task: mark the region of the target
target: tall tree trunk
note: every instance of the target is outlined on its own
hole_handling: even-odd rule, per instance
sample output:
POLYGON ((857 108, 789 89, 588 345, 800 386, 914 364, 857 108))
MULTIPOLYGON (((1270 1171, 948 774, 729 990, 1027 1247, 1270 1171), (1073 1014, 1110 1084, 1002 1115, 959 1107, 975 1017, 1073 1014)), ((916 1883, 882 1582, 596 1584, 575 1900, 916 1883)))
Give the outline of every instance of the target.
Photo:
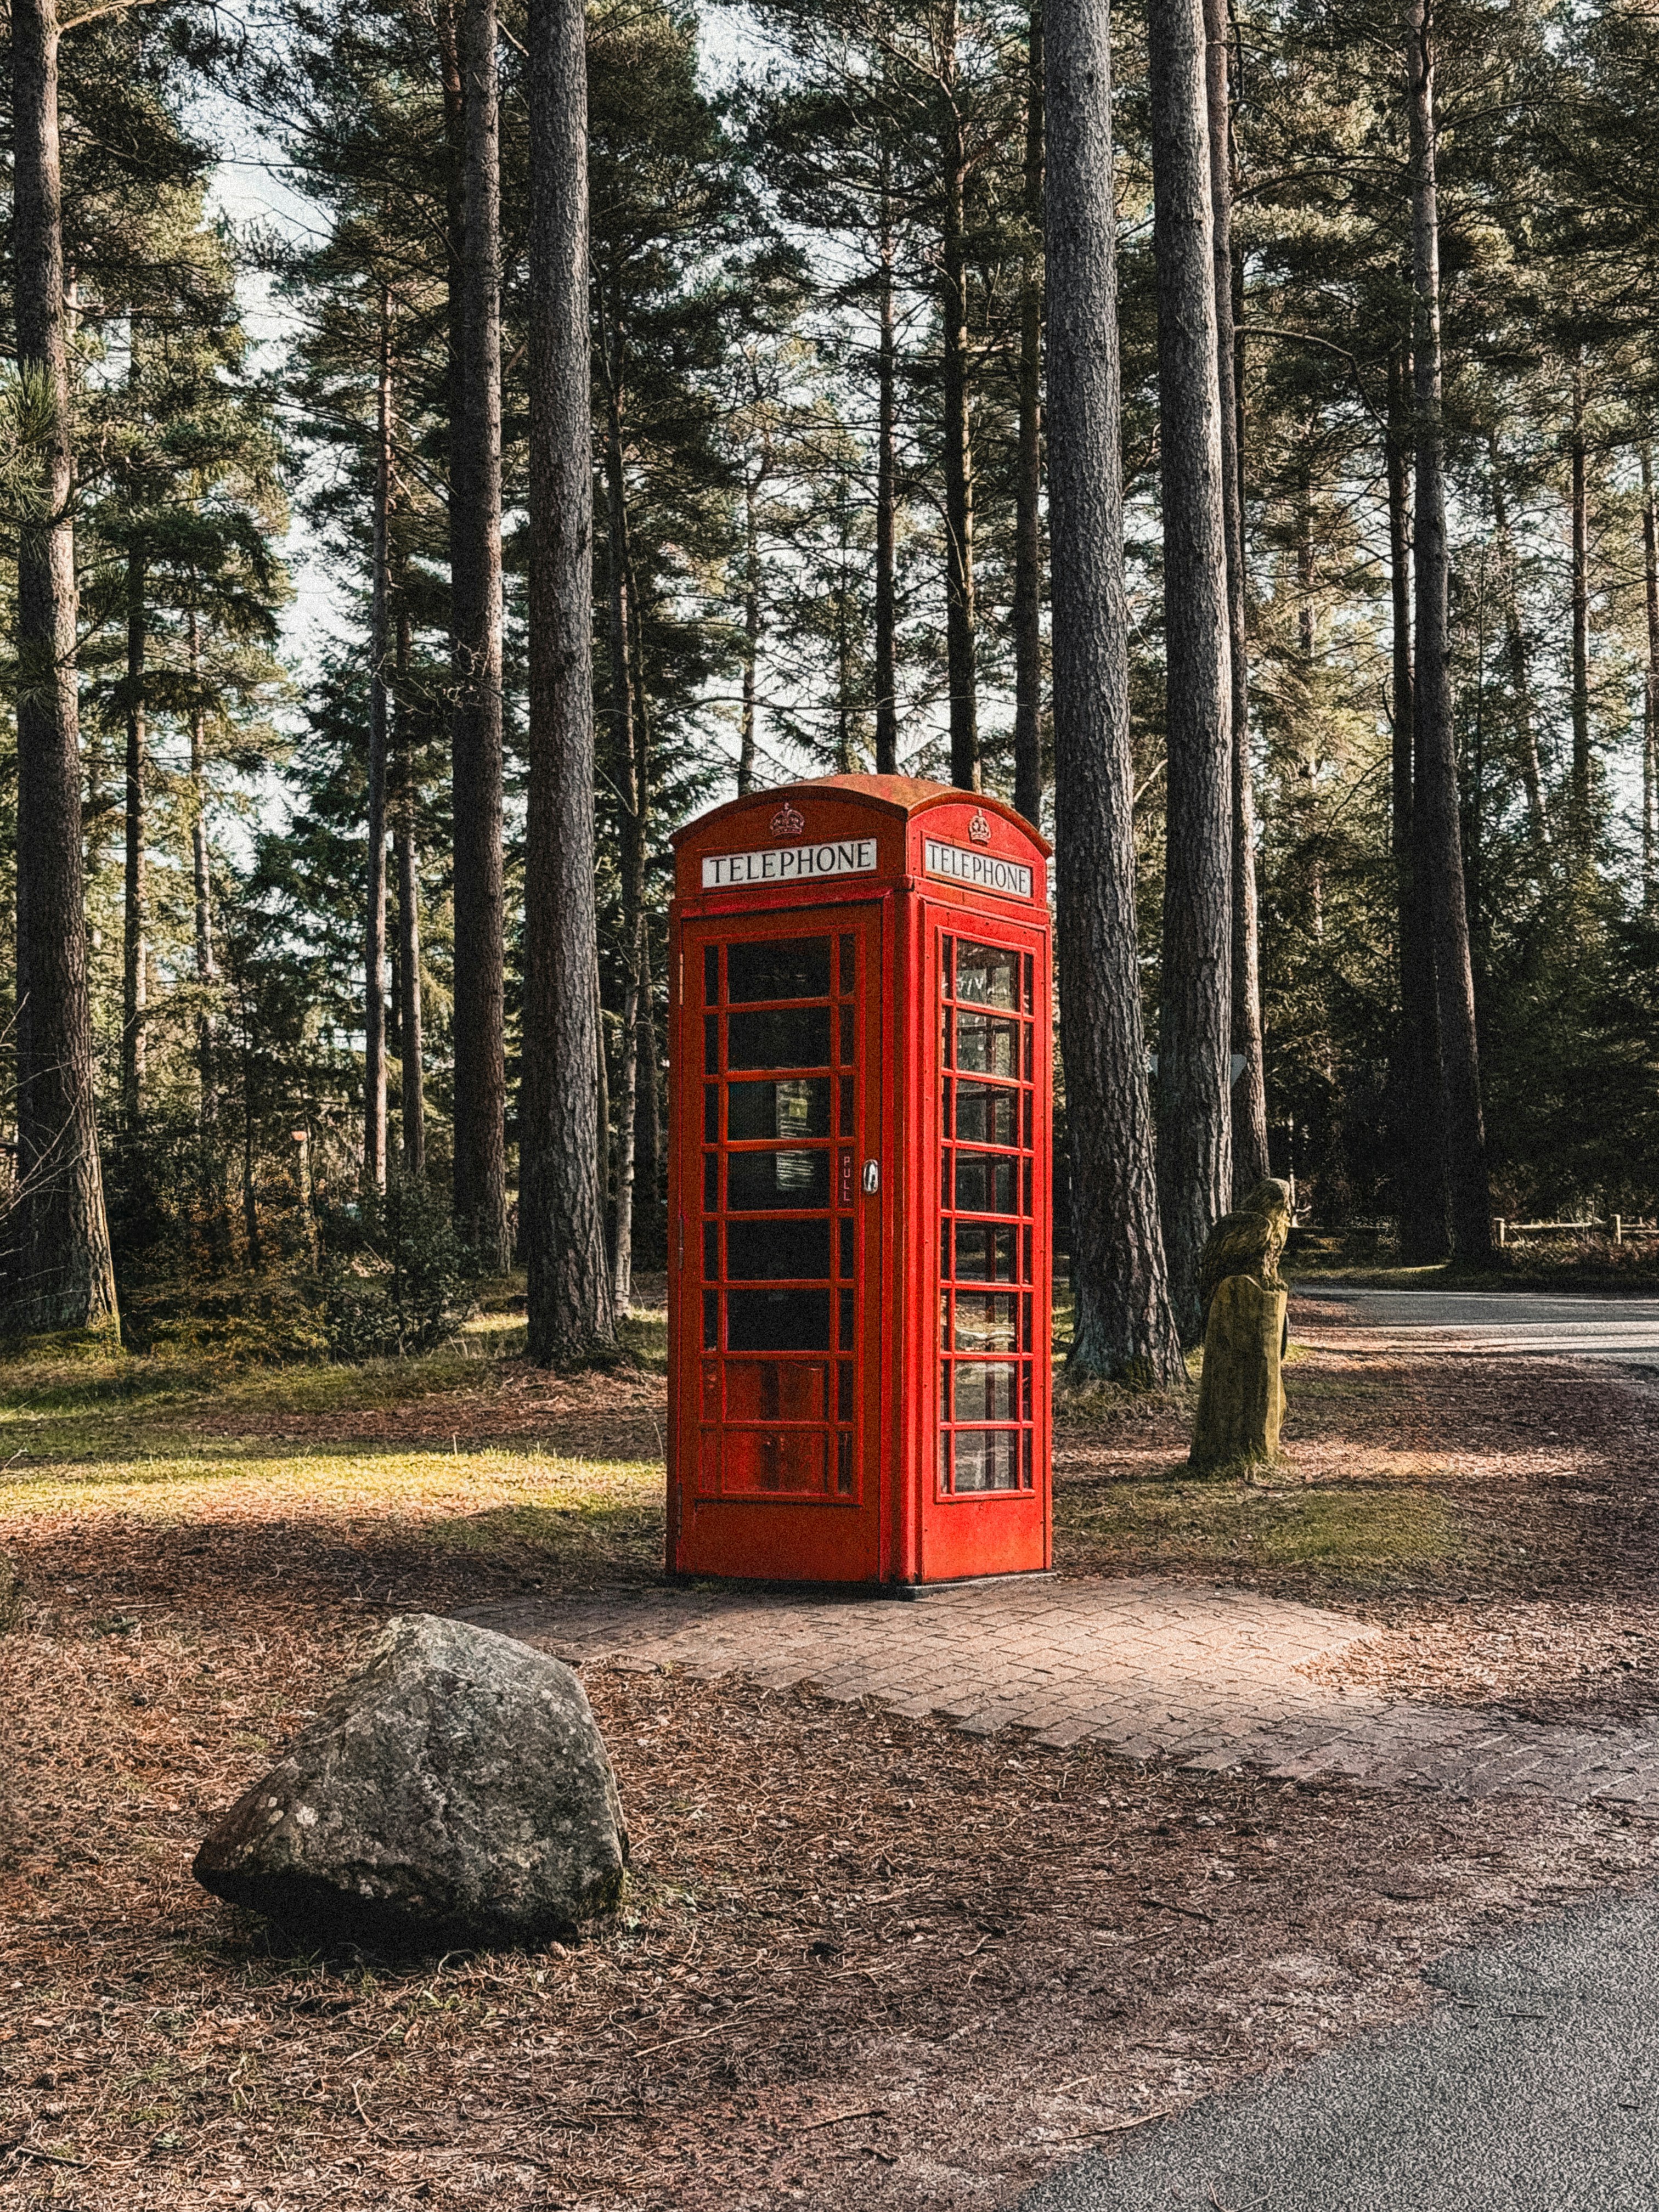
POLYGON ((1015 574, 1012 610, 1015 667, 1013 805, 1033 824, 1039 819, 1042 791, 1041 594, 1042 591, 1042 430, 1041 412, 1042 271, 1041 248, 1043 188, 1042 0, 1033 0, 1029 21, 1024 191, 1028 241, 1022 282, 1016 477, 1015 574))
POLYGON ((503 981, 500 171, 495 0, 466 0, 461 24, 466 136, 459 411, 452 436, 451 537, 455 702, 453 721, 454 964, 454 1200, 457 1219, 484 1271, 508 1265, 504 1146, 505 1079, 503 981))
POLYGON ((218 1113, 218 1080, 216 1066, 216 1016, 213 997, 218 981, 214 945, 210 866, 206 815, 206 738, 199 617, 193 602, 188 609, 186 622, 187 659, 191 685, 190 739, 194 959, 196 982, 204 1000, 198 1022, 198 1056, 201 1120, 205 1128, 216 1125, 218 1113))
POLYGON ((896 354, 894 277, 896 250, 892 179, 893 159, 885 122, 880 160, 877 494, 875 526, 874 630, 874 671, 876 697, 876 773, 897 774, 896 634, 896 354))
POLYGON ((12 227, 16 371, 37 396, 43 421, 33 454, 30 504, 18 530, 16 744, 17 1163, 21 1203, 11 1273, 11 1325, 20 1331, 116 1328, 117 1305, 97 1138, 88 986, 71 497, 73 467, 62 231, 56 0, 18 0, 11 16, 14 163, 12 227))
POLYGON ((1229 1205, 1231 1188, 1231 1098, 1234 744, 1231 699, 1231 643, 1222 473, 1222 434, 1203 0, 1164 0, 1148 14, 1158 303, 1167 685, 1167 830, 1158 1074, 1158 1181, 1165 1251, 1177 1321, 1187 1342, 1201 1339, 1205 1316, 1198 1289, 1199 1263, 1211 1226, 1229 1205))
POLYGON ((606 325, 604 364, 607 418, 604 466, 606 500, 610 666, 616 784, 621 803, 620 904, 625 965, 617 1073, 611 1278, 615 1311, 620 1319, 631 1311, 631 1267, 640 1000, 645 875, 647 745, 643 729, 643 689, 634 675, 634 638, 638 616, 629 544, 622 413, 623 364, 618 303, 613 299, 606 325))
POLYGON ((945 520, 947 543, 946 641, 951 782, 975 792, 981 787, 977 717, 977 659, 966 238, 967 144, 962 110, 959 64, 960 0, 943 0, 939 59, 941 98, 944 213, 941 240, 945 520))
POLYGON ((758 502, 765 471, 764 460, 744 480, 744 646, 738 761, 737 770, 737 796, 747 797, 755 787, 757 666, 761 626, 761 594, 758 502))
POLYGON ((1234 309, 1236 261, 1231 234, 1235 167, 1228 0, 1204 0, 1224 526, 1225 541, 1230 680, 1232 823, 1231 1050, 1242 1065, 1231 1088, 1232 1172, 1235 1194, 1241 1197, 1269 1175, 1259 969, 1259 915, 1256 878, 1255 799, 1249 712, 1243 479, 1243 411, 1238 357, 1241 343, 1234 309))
POLYGON ((392 455, 391 310, 389 291, 381 287, 373 528, 369 710, 367 775, 367 854, 365 969, 364 1187, 383 1188, 386 1181, 387 1109, 386 964, 386 794, 389 729, 387 671, 392 653, 390 599, 392 455))
POLYGON ((393 839, 398 884, 398 1029, 401 1063, 400 1098, 404 1174, 417 1179, 425 1175, 424 1063, 419 862, 416 817, 417 791, 414 735, 408 701, 411 622, 403 579, 404 564, 400 556, 396 624, 396 677, 397 785, 393 839))
POLYGON ((1643 907, 1650 918, 1659 908, 1659 823, 1655 819, 1659 803, 1659 515, 1656 512, 1656 491, 1651 444, 1644 439, 1640 450, 1643 491, 1643 531, 1648 663, 1645 671, 1643 761, 1642 854, 1643 907))
POLYGON ((1056 827, 1060 1022, 1071 1152, 1075 1321, 1070 1370, 1080 1377, 1127 1377, 1163 1386, 1182 1380, 1184 1369, 1167 1281, 1158 1211, 1138 960, 1125 588, 1109 8, 1105 0, 1048 0, 1045 25, 1046 264, 1048 306, 1048 442, 1055 787, 1066 795, 1056 827))
POLYGON ((1432 949, 1414 799, 1416 783, 1415 691, 1412 630, 1411 506, 1411 371, 1409 353, 1396 348, 1389 357, 1387 465, 1393 629, 1392 733, 1392 848, 1396 888, 1401 1014, 1395 1084, 1401 1140, 1398 1151, 1401 1251, 1406 1264, 1420 1265, 1443 1260, 1449 1250, 1444 1115, 1432 949))
POLYGON ((530 313, 530 776, 526 853, 524 1081, 521 1097, 521 1218, 528 1267, 529 1356, 540 1365, 575 1362, 612 1346, 616 1335, 605 1249, 605 1127, 599 997, 594 823, 595 757, 592 683, 592 494, 586 149, 586 13, 582 0, 532 0, 528 27, 531 166, 530 313))
POLYGON ((1571 497, 1571 801, 1573 840, 1580 865, 1588 860, 1593 843, 1592 789, 1589 653, 1588 459, 1585 425, 1585 380, 1583 346, 1576 352, 1572 374, 1570 441, 1571 497))
POLYGON ((1407 0, 1406 38, 1413 184, 1413 279, 1416 301, 1413 356, 1416 409, 1415 498, 1416 639, 1414 696, 1419 779, 1414 798, 1424 879, 1430 909, 1445 1103, 1449 1197, 1454 1250, 1460 1259, 1479 1262, 1491 1255, 1491 1221, 1470 947, 1462 850, 1449 652, 1449 553, 1446 531, 1440 320, 1440 293, 1431 0, 1407 0))
POLYGON ((122 1119, 129 1133, 137 1130, 142 1122, 147 1011, 146 772, 147 769, 146 659, 147 655, 146 563, 143 551, 134 548, 128 555, 126 582, 126 623, 123 985, 121 1054, 122 1119))
POLYGON ((199 617, 195 602, 196 580, 192 576, 185 630, 189 682, 190 807, 193 904, 193 967, 199 999, 196 1030, 201 1171, 200 1188, 208 1258, 216 1273, 230 1266, 233 1249, 223 1157, 220 1147, 216 994, 219 977, 214 946, 210 859, 207 830, 206 710, 204 693, 199 617))
POLYGON ((1540 854, 1548 853, 1550 836, 1539 750, 1528 651, 1519 600, 1516 555, 1503 483, 1498 441, 1495 432, 1488 437, 1488 453, 1498 554, 1500 562, 1506 658, 1518 725, 1520 763, 1531 835, 1540 854))

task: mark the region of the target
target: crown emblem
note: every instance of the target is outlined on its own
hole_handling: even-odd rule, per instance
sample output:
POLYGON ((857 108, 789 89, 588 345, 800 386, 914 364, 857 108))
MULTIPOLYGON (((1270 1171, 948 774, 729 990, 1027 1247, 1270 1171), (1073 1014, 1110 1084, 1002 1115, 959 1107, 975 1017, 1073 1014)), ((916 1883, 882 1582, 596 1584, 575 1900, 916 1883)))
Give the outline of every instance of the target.
POLYGON ((771 817, 770 833, 776 837, 799 837, 804 834, 805 827, 805 816, 791 803, 787 801, 771 817))
POLYGON ((982 845, 989 843, 992 834, 990 823, 981 810, 976 810, 969 825, 969 835, 974 842, 982 845))

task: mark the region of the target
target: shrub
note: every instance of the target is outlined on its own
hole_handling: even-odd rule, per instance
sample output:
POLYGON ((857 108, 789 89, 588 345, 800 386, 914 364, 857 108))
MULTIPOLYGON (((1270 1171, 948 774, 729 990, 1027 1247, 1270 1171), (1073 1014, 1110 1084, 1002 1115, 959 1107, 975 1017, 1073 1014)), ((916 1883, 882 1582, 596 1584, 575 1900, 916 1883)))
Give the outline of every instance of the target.
POLYGON ((428 1352, 453 1336, 471 1310, 470 1256, 454 1228, 447 1206, 436 1191, 423 1181, 393 1175, 384 1193, 374 1192, 329 1223, 330 1254, 323 1267, 323 1316, 329 1351, 337 1360, 351 1361, 428 1352))

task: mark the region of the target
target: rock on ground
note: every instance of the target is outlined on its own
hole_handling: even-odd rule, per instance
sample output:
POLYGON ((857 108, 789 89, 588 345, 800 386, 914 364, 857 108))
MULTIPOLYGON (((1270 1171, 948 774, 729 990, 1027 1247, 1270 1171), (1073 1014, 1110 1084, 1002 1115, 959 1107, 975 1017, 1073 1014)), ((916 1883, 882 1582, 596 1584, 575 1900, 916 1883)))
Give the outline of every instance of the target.
POLYGON ((619 1900, 629 1846, 610 1760, 582 1686, 569 1668, 514 1639, 464 1622, 422 1614, 392 1620, 372 1649, 366 1668, 341 1690, 284 1758, 234 1806, 205 1838, 194 1863, 195 1878, 219 1896, 297 1929, 380 1942, 496 1946, 540 1943, 619 1900))

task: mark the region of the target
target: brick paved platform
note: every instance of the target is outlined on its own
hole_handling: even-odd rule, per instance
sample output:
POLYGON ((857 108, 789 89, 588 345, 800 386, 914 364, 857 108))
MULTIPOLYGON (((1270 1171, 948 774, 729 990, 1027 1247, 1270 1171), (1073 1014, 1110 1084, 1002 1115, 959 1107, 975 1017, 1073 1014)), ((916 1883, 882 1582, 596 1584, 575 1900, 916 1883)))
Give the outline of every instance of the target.
POLYGON ((528 1640, 575 1664, 678 1669, 708 1680, 732 1674, 779 1689, 806 1683, 838 1701, 872 1700, 908 1716, 939 1717, 977 1734, 1017 1726, 1057 1747, 1093 1739, 1134 1759, 1165 1758, 1215 1771, 1245 1767, 1297 1778, 1330 1771, 1376 1787, 1429 1786, 1469 1797, 1518 1790, 1573 1803, 1606 1799, 1659 1815, 1659 1723, 1605 1729, 1541 1725, 1489 1711, 1454 1710, 1330 1688, 1297 1671, 1310 1661, 1367 1636, 1365 1626, 1340 1615, 1224 1586, 1153 1578, 1066 1582, 1045 1577, 927 1591, 914 1601, 729 1589, 631 1589, 470 1608, 463 1617, 528 1640))

